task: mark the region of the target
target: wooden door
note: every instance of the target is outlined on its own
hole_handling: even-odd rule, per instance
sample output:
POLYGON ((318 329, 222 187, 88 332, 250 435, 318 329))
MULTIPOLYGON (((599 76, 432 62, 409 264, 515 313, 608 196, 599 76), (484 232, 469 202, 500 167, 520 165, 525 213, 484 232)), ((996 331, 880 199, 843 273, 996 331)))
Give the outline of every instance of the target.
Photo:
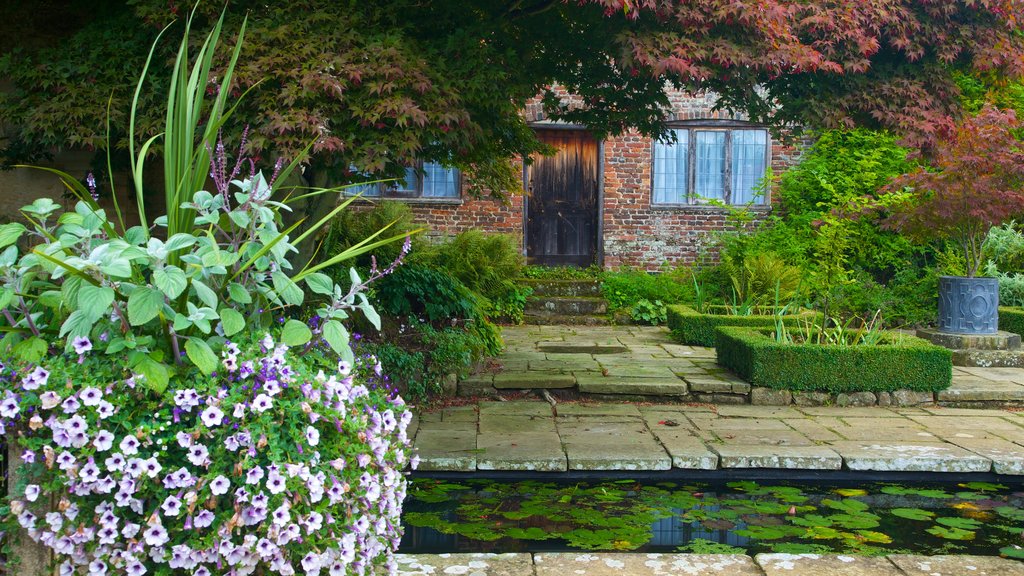
POLYGON ((557 149, 556 155, 537 157, 528 172, 529 193, 526 236, 528 261, 532 264, 555 266, 588 266, 596 262, 598 241, 598 142, 587 132, 580 130, 539 130, 538 135, 541 140, 557 149))

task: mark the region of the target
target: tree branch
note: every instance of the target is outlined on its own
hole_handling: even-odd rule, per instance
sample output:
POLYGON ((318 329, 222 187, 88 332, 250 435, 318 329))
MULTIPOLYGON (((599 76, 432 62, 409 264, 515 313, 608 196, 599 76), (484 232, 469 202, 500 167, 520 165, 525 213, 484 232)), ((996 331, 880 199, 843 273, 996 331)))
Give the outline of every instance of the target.
POLYGON ((520 8, 522 1, 514 2, 516 7, 507 12, 508 19, 516 19, 538 15, 553 8, 558 4, 558 0, 543 0, 530 6, 520 8))

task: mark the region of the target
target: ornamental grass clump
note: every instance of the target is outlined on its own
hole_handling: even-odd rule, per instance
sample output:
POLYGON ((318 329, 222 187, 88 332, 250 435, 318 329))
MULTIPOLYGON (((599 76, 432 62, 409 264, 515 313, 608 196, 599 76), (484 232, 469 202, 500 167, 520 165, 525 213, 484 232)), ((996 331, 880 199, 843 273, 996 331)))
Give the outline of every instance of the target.
POLYGON ((27 370, 4 368, 0 421, 9 434, 19 429, 21 480, 9 504, 8 535, 20 528, 53 552, 61 574, 158 574, 181 570, 194 575, 267 573, 292 574, 362 574, 375 563, 390 562, 401 536, 400 515, 407 484, 403 475, 410 443, 405 432, 412 416, 400 398, 367 383, 379 380, 379 365, 371 357, 329 366, 324 354, 298 354, 268 336, 257 342, 225 343, 216 374, 178 382, 163 395, 154 395, 129 371, 110 362, 84 338, 76 345, 81 354, 66 354, 27 370))

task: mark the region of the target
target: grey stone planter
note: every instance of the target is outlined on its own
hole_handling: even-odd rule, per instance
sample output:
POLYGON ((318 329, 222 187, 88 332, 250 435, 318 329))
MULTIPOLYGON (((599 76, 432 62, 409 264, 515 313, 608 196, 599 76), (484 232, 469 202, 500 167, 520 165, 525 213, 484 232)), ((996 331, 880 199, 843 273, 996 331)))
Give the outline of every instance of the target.
POLYGON ((941 332, 964 334, 992 334, 998 331, 998 280, 994 278, 974 278, 950 276, 939 277, 938 328, 941 332))

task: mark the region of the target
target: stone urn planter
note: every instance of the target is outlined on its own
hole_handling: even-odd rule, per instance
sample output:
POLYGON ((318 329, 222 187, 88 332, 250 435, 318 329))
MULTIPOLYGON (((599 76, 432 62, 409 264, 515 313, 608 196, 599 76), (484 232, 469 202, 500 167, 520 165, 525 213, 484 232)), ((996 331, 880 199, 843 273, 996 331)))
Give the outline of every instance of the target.
POLYGON ((939 278, 938 329, 942 332, 960 334, 995 334, 998 330, 998 313, 999 299, 998 280, 994 278, 943 276, 939 278))

